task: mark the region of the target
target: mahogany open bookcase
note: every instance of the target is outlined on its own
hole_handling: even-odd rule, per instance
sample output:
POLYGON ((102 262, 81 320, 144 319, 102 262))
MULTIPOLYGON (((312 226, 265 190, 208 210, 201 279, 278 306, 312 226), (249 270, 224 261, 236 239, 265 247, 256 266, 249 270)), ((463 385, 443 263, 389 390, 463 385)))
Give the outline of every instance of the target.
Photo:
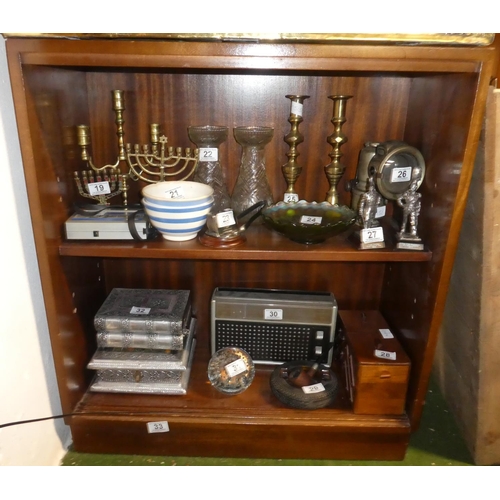
MULTIPOLYGON (((489 46, 442 46, 347 43, 213 41, 162 38, 76 37, 6 35, 7 52, 31 215, 60 396, 77 452, 197 456, 395 460, 404 458, 411 433, 417 429, 421 418, 478 141, 495 53, 489 46), (267 174, 276 201, 282 199, 286 187, 281 167, 286 161, 289 103, 285 96, 293 93, 310 95, 304 106, 299 162, 304 168, 295 186, 302 200, 323 201, 329 185, 323 169, 329 162, 332 109, 329 94, 350 94, 343 131, 349 140, 341 149, 346 170, 339 185, 340 202, 349 205, 351 196, 344 184, 355 177, 359 151, 367 141, 401 140, 419 149, 427 162, 418 232, 425 244, 425 251, 397 251, 389 241, 385 249, 362 251, 343 234, 313 246, 296 243, 257 224, 250 227, 245 244, 229 249, 209 248, 194 240, 186 242, 150 241, 67 241, 63 226, 80 198, 72 174, 84 167, 74 133, 76 125, 89 124, 92 131, 92 153, 96 164, 113 163, 117 155, 115 120, 111 107, 111 90, 123 89, 127 100, 124 128, 130 142, 148 143, 150 123, 162 123, 170 144, 193 148, 186 133, 189 125, 217 124, 229 126, 229 139, 220 147, 220 160, 226 171, 230 191, 238 173, 240 149, 232 136, 232 127, 243 125, 274 126, 275 136, 266 149, 267 174), (272 368, 259 365, 251 388, 233 397, 218 392, 208 383, 207 367, 210 356, 210 298, 215 287, 241 287, 333 292, 340 310, 379 310, 412 362, 403 415, 357 415, 343 386, 331 408, 302 410, 285 407, 273 396, 268 382, 272 368), (197 325, 197 344, 186 396, 98 393, 88 391, 93 374, 86 367, 97 346, 93 318, 109 292, 115 287, 191 289, 197 325), (169 433, 147 433, 147 422, 168 421, 169 433)), ((138 203, 141 183, 130 182, 129 203, 138 203)))

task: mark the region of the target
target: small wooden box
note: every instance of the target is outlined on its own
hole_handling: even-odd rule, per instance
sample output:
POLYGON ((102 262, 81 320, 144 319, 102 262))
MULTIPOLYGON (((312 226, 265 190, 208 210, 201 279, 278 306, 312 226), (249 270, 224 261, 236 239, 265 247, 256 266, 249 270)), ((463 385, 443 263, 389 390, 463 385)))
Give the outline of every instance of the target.
POLYGON ((354 414, 374 414, 397 415, 404 413, 407 389, 411 363, 399 342, 392 333, 382 315, 377 310, 359 311, 344 311, 339 311, 344 338, 341 355, 342 372, 347 390, 353 406, 354 414))

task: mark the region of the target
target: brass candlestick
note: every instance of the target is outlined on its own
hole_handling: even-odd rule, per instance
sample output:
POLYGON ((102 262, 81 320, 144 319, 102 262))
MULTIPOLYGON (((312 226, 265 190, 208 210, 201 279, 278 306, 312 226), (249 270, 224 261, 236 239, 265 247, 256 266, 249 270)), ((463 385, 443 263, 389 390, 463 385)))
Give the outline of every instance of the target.
POLYGON ((350 95, 332 95, 328 97, 334 101, 333 112, 333 116, 331 121, 334 126, 334 132, 327 139, 328 143, 332 146, 333 150, 329 155, 332 161, 324 167, 325 172, 330 186, 329 190, 326 194, 326 201, 334 205, 338 204, 339 200, 337 186, 345 170, 345 166, 339 161, 343 154, 340 150, 341 146, 346 143, 348 139, 342 132, 342 127, 346 120, 345 116, 346 104, 348 99, 353 97, 350 95))
POLYGON ((286 95, 285 97, 291 100, 291 106, 290 115, 288 120, 291 125, 290 132, 284 137, 284 141, 288 144, 289 150, 286 155, 288 159, 287 163, 282 166, 282 171, 286 181, 287 185, 285 193, 285 201, 298 201, 298 196, 295 190, 295 183, 303 168, 297 164, 296 160, 299 155, 296 147, 305 140, 303 136, 299 131, 299 125, 303 120, 302 116, 303 102, 311 96, 305 95, 286 95))
POLYGON ((190 177, 195 171, 198 164, 198 149, 185 148, 184 153, 181 148, 167 147, 168 140, 166 136, 161 133, 161 126, 158 124, 150 124, 151 146, 135 144, 133 147, 127 143, 125 148, 126 152, 126 160, 130 169, 129 174, 132 179, 136 180, 140 179, 147 182, 152 183, 163 181, 172 176, 176 176, 176 180, 184 180, 190 177))

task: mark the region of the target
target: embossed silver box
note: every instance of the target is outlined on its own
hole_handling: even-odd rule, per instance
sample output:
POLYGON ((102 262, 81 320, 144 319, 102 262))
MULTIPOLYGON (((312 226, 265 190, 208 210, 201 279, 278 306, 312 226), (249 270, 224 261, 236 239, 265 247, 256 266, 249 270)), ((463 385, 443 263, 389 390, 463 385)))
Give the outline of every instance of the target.
POLYGON ((144 332, 135 332, 103 331, 97 332, 97 344, 99 348, 122 348, 127 349, 131 348, 157 350, 183 350, 186 346, 186 342, 189 336, 189 323, 182 330, 172 333, 144 332))
POLYGON ((196 325, 196 319, 193 318, 190 325, 190 329, 186 339, 185 348, 181 350, 163 350, 115 348, 98 348, 87 367, 94 370, 107 370, 111 369, 122 370, 169 370, 184 371, 187 369, 189 357, 192 346, 196 325))
POLYGON ((155 370, 133 369, 113 369, 97 370, 96 374, 91 385, 90 390, 94 392, 128 393, 145 394, 185 395, 187 391, 196 342, 194 338, 190 348, 187 364, 184 370, 155 370))
POLYGON ((94 317, 94 325, 97 332, 112 332, 116 334, 139 333, 149 333, 168 334, 181 333, 188 322, 191 315, 191 299, 189 290, 146 289, 114 288, 105 300, 94 317))

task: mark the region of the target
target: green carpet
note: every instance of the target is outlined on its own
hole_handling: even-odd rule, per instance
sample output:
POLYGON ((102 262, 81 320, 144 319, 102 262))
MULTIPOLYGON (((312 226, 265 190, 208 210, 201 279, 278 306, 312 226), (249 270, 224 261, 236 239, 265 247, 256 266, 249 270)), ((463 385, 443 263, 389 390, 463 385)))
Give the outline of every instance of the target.
POLYGON ((388 466, 469 466, 475 464, 461 436, 455 421, 446 404, 437 386, 431 381, 419 430, 412 435, 409 448, 403 461, 357 461, 335 460, 265 459, 250 459, 156 456, 130 455, 97 454, 79 453, 69 450, 61 462, 61 466, 327 466, 344 465, 361 466, 369 465, 388 466))

